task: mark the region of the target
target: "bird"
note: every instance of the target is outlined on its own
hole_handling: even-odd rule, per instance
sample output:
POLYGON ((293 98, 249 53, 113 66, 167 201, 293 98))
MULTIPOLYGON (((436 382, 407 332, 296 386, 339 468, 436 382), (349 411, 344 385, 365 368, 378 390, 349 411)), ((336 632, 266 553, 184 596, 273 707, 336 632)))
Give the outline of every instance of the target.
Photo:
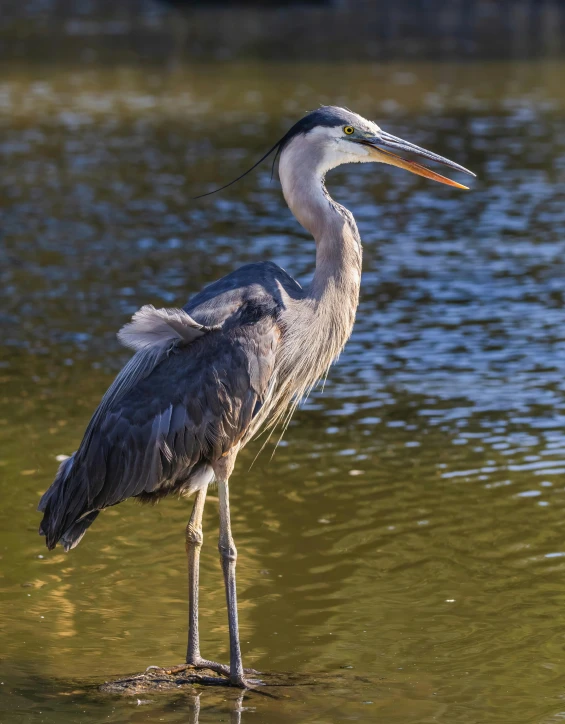
POLYGON ((334 106, 322 106, 302 116, 260 160, 239 177, 209 194, 231 186, 274 152, 284 199, 297 220, 314 239, 316 264, 312 280, 303 287, 275 262, 263 261, 246 264, 202 289, 182 308, 142 307, 118 333, 118 340, 134 353, 103 396, 76 451, 60 465, 53 483, 41 498, 38 510, 44 514, 39 530, 50 550, 61 542, 66 552, 76 546, 102 510, 132 497, 150 503, 172 494, 195 498, 185 534, 188 569, 188 641, 186 663, 194 668, 213 670, 226 684, 245 689, 253 684, 243 666, 239 637, 236 586, 236 550, 230 522, 229 485, 239 451, 263 429, 285 428, 298 405, 335 362, 351 334, 359 301, 362 255, 361 240, 353 215, 330 196, 324 183, 327 172, 343 164, 373 162, 391 165, 460 189, 469 188, 397 153, 409 153, 473 176, 471 171, 448 159, 383 131, 377 124, 349 110, 334 106), (203 542, 202 519, 208 487, 217 483, 219 506, 219 549, 226 594, 230 650, 229 665, 202 658, 199 643, 199 561, 203 542))

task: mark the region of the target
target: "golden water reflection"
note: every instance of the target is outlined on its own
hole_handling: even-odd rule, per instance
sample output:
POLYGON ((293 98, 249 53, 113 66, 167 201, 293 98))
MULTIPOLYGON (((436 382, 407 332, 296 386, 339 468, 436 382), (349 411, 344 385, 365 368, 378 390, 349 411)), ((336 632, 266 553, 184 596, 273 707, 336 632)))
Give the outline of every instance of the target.
MULTIPOLYGON (((237 543, 242 643, 246 665, 267 670, 338 676, 331 686, 293 687, 274 700, 250 694, 239 707, 236 691, 203 691, 200 696, 199 721, 327 722, 556 722, 563 718, 565 565, 563 530, 565 500, 563 243, 565 175, 564 67, 560 64, 439 66, 424 64, 397 66, 202 67, 169 75, 156 70, 13 70, 0 82, 2 277, 3 288, 0 423, 0 660, 2 705, 13 722, 190 721, 190 693, 142 702, 101 698, 91 685, 154 664, 179 664, 185 650, 186 604, 183 532, 190 511, 186 501, 168 500, 151 509, 127 502, 102 514, 79 547, 70 554, 42 549, 35 506, 56 471, 56 456, 74 451, 95 404, 126 357, 114 333, 142 303, 177 306, 202 285, 250 260, 273 259, 302 281, 313 270, 313 245, 290 217, 267 167, 224 194, 196 203, 190 198, 246 169, 298 114, 320 102, 343 103, 380 122, 387 130, 435 150, 478 172, 474 190, 463 195, 387 169, 347 168, 329 179, 333 194, 354 212, 365 244, 361 310, 352 340, 326 384, 297 415, 271 461, 272 445, 251 465, 262 441, 244 451, 233 485, 233 524, 237 543)), ((212 500, 205 513, 202 583, 202 654, 227 660, 227 624, 216 545, 217 512, 212 500)))

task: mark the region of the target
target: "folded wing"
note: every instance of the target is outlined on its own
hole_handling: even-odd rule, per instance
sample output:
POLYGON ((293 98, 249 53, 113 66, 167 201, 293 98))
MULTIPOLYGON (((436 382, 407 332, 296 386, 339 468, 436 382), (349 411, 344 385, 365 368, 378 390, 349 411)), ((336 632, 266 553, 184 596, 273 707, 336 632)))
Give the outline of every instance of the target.
POLYGON ((275 356, 280 337, 275 317, 270 310, 254 311, 252 324, 246 324, 244 317, 222 328, 206 327, 197 323, 184 310, 143 307, 119 333, 120 341, 137 351, 120 373, 103 398, 89 425, 78 451, 61 465, 55 481, 42 498, 39 508, 45 514, 40 529, 51 549, 61 539, 66 549, 75 546, 100 510, 134 496, 147 500, 159 498, 171 492, 191 492, 191 486, 205 474, 210 462, 219 458, 245 437, 272 384, 275 356))

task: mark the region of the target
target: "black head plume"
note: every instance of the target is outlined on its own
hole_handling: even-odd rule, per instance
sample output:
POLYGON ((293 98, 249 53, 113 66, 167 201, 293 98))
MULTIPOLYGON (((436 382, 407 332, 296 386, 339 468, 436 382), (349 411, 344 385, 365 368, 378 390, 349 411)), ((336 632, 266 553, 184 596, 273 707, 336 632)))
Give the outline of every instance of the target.
POLYGON ((320 126, 325 127, 333 127, 351 123, 353 114, 346 110, 338 107, 330 106, 323 106, 316 110, 310 112, 290 128, 288 132, 268 151, 252 166, 239 176, 228 183, 212 191, 193 197, 195 199, 202 198, 219 192, 236 183, 251 172, 275 151, 271 173, 272 178, 276 161, 287 144, 296 136, 301 134, 304 135, 316 127, 320 126))
POLYGON ((239 176, 221 187, 209 192, 193 197, 193 199, 198 199, 217 193, 234 184, 252 171, 268 157, 273 151, 277 150, 273 164, 273 170, 276 159, 279 154, 282 139, 278 142, 251 167, 239 176))

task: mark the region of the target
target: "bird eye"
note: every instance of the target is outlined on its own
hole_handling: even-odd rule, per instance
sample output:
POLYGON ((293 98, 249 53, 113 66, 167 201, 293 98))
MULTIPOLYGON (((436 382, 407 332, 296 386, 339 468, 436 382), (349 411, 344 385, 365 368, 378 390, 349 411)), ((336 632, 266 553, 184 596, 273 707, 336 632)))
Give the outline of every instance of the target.
POLYGON ((344 133, 347 135, 352 135, 354 132, 354 128, 351 126, 345 126, 343 129, 344 133))

